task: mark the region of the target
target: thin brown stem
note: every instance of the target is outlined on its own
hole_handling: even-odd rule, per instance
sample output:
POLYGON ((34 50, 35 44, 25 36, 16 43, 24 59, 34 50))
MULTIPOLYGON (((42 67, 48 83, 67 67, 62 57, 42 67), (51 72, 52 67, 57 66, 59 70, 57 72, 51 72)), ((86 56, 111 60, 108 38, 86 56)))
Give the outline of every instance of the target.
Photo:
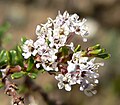
POLYGON ((7 95, 12 97, 13 101, 12 104, 15 105, 25 105, 24 102, 24 98, 20 97, 17 92, 17 88, 18 89, 16 85, 15 84, 10 82, 8 79, 9 78, 4 78, 3 83, 4 81, 5 87, 5 94, 7 94, 7 95))

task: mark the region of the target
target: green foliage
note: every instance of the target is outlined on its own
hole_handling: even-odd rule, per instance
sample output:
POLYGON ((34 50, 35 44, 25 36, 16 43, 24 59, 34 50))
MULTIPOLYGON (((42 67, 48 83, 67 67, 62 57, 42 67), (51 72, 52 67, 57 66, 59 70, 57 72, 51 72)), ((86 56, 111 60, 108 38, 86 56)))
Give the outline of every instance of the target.
POLYGON ((22 67, 25 65, 23 63, 24 59, 22 55, 22 50, 20 46, 17 46, 16 49, 16 53, 17 59, 16 57, 17 63, 18 64, 22 67))
POLYGON ((105 52, 105 49, 101 48, 103 49, 97 49, 90 51, 89 50, 89 54, 94 55, 100 54, 105 52))
POLYGON ((96 44, 95 46, 87 47, 89 48, 85 51, 83 51, 83 56, 94 57, 103 58, 101 59, 106 59, 110 58, 110 54, 106 53, 106 50, 105 49, 100 47, 100 44, 96 44))
POLYGON ((50 42, 50 41, 47 39, 46 41, 49 46, 50 42))
POLYGON ((79 51, 80 51, 81 47, 79 44, 75 49, 74 51, 75 53, 79 51))
POLYGON ((33 69, 34 63, 34 61, 32 57, 31 57, 28 59, 28 63, 27 72, 29 72, 33 69))
POLYGON ((104 53, 100 53, 102 54, 98 54, 97 57, 104 59, 108 59, 112 56, 110 54, 104 53))
POLYGON ((6 51, 4 50, 3 49, 0 53, 0 66, 2 66, 6 65, 8 61, 6 51))
POLYGON ((17 58, 17 54, 15 50, 11 50, 10 52, 9 50, 10 60, 10 65, 14 66, 15 65, 17 64, 16 60, 17 58))
POLYGON ((96 45, 89 47, 88 50, 93 50, 100 49, 100 44, 96 44, 96 45))
POLYGON ((17 73, 13 73, 11 76, 12 79, 18 79, 24 76, 24 73, 22 72, 15 72, 17 73))
POLYGON ((14 65, 19 65, 23 67, 23 59, 24 61, 22 54, 22 50, 20 46, 17 46, 15 50, 12 50, 8 51, 2 50, 0 53, 0 66, 7 65, 16 66, 14 65))
POLYGON ((36 79, 37 77, 37 73, 28 73, 28 76, 33 79, 36 79))
POLYGON ((22 37, 21 40, 21 44, 25 44, 23 43, 27 40, 26 37, 22 37))
POLYGON ((60 52, 62 53, 62 56, 68 55, 68 52, 69 50, 67 46, 64 46, 60 48, 60 52))

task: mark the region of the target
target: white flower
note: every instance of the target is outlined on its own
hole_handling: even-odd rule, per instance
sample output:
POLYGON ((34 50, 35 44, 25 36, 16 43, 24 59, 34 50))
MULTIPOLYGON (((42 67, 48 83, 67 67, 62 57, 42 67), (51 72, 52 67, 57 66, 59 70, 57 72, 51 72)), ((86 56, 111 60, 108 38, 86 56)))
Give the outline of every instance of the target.
POLYGON ((36 66, 37 69, 40 68, 41 63, 37 63, 36 66))
POLYGON ((37 38, 42 37, 47 37, 47 36, 52 34, 52 29, 47 27, 46 25, 41 24, 41 26, 37 25, 36 31, 36 35, 39 37, 37 38))
POLYGON ((87 20, 85 19, 81 20, 83 21, 78 20, 78 16, 75 18, 74 18, 71 16, 73 19, 71 19, 72 21, 73 26, 72 24, 70 28, 71 32, 75 32, 75 34, 80 35, 83 37, 83 41, 87 41, 88 32, 88 28, 85 23, 86 23, 87 20))
POLYGON ((72 63, 71 61, 67 61, 68 65, 67 68, 68 72, 72 72, 76 71, 76 64, 72 63))
POLYGON ((37 25, 36 30, 36 35, 40 36, 41 35, 40 30, 41 32, 41 26, 39 25, 37 25))
POLYGON ((72 80, 71 82, 72 77, 71 79, 71 74, 68 73, 64 75, 62 74, 57 74, 59 75, 54 77, 59 81, 58 84, 58 88, 61 89, 65 88, 66 91, 71 91, 71 85, 75 84, 73 82, 72 80))
POLYGON ((27 41, 23 44, 22 48, 23 52, 22 54, 26 60, 27 59, 32 55, 35 56, 37 54, 37 50, 35 48, 33 44, 33 40, 29 39, 31 40, 25 40, 27 41))
MULTIPOLYGON (((94 88, 99 82, 97 78, 99 77, 98 68, 101 66, 103 66, 103 63, 95 63, 95 58, 93 58, 89 60, 88 57, 82 57, 81 53, 82 55, 81 51, 74 53, 72 57, 72 60, 66 62, 68 63, 67 70, 70 75, 71 73, 70 79, 69 77, 69 82, 70 84, 72 80, 73 85, 77 83, 78 84, 80 85, 80 91, 85 91, 83 92, 89 96, 91 96, 96 93, 96 89, 95 91, 94 88)), ((66 77, 66 74, 65 75, 66 77)))
POLYGON ((76 14, 72 14, 74 15, 71 15, 69 19, 71 22, 71 23, 75 25, 77 23, 79 23, 79 16, 76 14))
POLYGON ((42 63, 43 68, 47 71, 52 71, 50 70, 54 71, 52 70, 57 71, 58 71, 57 63, 50 63, 52 64, 48 63, 49 64, 45 63, 42 63))
POLYGON ((63 46, 64 46, 67 39, 67 37, 65 36, 57 37, 56 35, 55 37, 51 37, 49 38, 50 44, 49 45, 50 47, 54 47, 54 48, 58 49, 63 46))
POLYGON ((83 52, 79 51, 75 53, 74 53, 72 57, 72 61, 77 64, 83 64, 87 62, 88 58, 89 57, 82 57, 82 53, 83 52))
POLYGON ((43 37, 41 37, 34 42, 34 47, 37 48, 42 46, 45 45, 45 38, 43 37))
POLYGON ((60 26, 64 24, 65 22, 69 24, 68 17, 69 19, 69 14, 66 10, 63 14, 63 16, 60 12, 59 10, 58 15, 55 20, 56 24, 60 26))

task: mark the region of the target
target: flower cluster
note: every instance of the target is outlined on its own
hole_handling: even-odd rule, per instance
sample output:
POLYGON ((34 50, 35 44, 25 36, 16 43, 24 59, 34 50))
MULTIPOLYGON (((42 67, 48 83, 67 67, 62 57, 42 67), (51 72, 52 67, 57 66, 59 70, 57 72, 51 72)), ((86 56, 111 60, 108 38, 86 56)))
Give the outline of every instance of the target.
POLYGON ((71 90, 71 86, 77 84, 81 85, 80 86, 80 91, 84 91, 85 94, 89 96, 91 96, 96 93, 96 89, 95 91, 94 88, 98 82, 98 79, 97 78, 99 77, 98 70, 99 66, 103 66, 105 64, 101 63, 94 63, 95 59, 96 58, 88 59, 88 57, 82 57, 81 51, 78 52, 73 54, 72 59, 69 61, 67 61, 68 65, 66 69, 67 71, 68 72, 64 75, 65 74, 57 74, 59 75, 54 77, 59 81, 58 85, 59 89, 61 89, 65 87, 66 92, 71 90))
MULTIPOLYGON (((69 15, 67 11, 62 15, 59 13, 55 20, 53 20, 50 18, 48 18, 48 20, 46 24, 37 25, 36 32, 37 38, 38 38, 34 43, 31 39, 26 41, 22 47, 24 53, 22 54, 26 60, 27 59, 32 55, 35 56, 37 54, 41 56, 41 63, 44 69, 48 71, 52 70, 56 70, 57 71, 58 69, 56 65, 57 65, 56 59, 57 59, 56 53, 58 52, 59 48, 66 45, 71 47, 72 49, 73 47, 73 45, 72 44, 68 45, 70 37, 76 34, 79 35, 81 35, 86 42, 86 37, 88 34, 87 28, 85 24, 86 20, 87 19, 80 20, 78 15, 77 14, 69 15)), ((39 64, 37 64, 37 67, 39 67, 39 64)))
POLYGON ((59 12, 57 17, 54 20, 50 18, 48 18, 48 20, 45 24, 37 25, 36 31, 37 39, 35 42, 32 40, 26 40, 22 47, 23 52, 22 55, 23 55, 25 59, 27 59, 31 57, 34 57, 36 61, 35 64, 37 69, 38 68, 43 67, 47 72, 52 71, 56 72, 56 74, 55 78, 59 81, 58 85, 59 89, 65 88, 66 91, 70 91, 72 85, 79 84, 80 86, 80 91, 84 91, 84 93, 90 96, 93 94, 97 93, 96 92, 94 89, 94 88, 98 82, 98 80, 97 78, 99 77, 98 70, 99 66, 103 66, 103 64, 101 63, 94 63, 95 59, 95 58, 90 59, 87 57, 83 57, 82 54, 82 50, 80 51, 75 52, 74 49, 75 48, 73 43, 71 42, 70 42, 72 37, 75 35, 80 35, 83 39, 83 41, 87 41, 88 31, 86 25, 86 19, 84 19, 80 20, 78 15, 77 14, 69 15, 69 13, 67 11, 63 13, 63 15, 59 12), (71 53, 61 55, 61 53, 60 49, 65 46, 69 48, 71 51, 71 53), (67 60, 62 60, 65 59, 67 60))

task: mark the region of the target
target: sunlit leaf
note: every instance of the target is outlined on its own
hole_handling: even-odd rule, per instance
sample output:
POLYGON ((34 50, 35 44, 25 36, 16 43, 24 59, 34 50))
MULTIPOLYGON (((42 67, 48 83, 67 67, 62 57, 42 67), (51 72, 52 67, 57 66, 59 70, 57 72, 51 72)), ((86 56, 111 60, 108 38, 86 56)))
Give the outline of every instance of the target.
POLYGON ((35 73, 28 73, 28 76, 33 79, 36 79, 37 78, 37 74, 35 73))
POLYGON ((23 45, 26 40, 27 40, 26 37, 22 37, 21 40, 21 42, 23 45))
POLYGON ((91 47, 88 47, 88 50, 93 50, 100 49, 100 44, 97 44, 91 47))
POLYGON ((97 49, 95 50, 89 51, 89 54, 93 55, 103 53, 105 52, 105 49, 97 49))
POLYGON ((80 51, 81 47, 79 44, 75 49, 74 51, 75 53, 79 51, 80 51))
POLYGON ((0 53, 0 66, 2 66, 8 63, 7 55, 5 50, 2 50, 0 53))
POLYGON ((24 76, 25 75, 21 72, 18 72, 13 74, 11 76, 12 79, 18 79, 24 76))
POLYGON ((27 71, 29 71, 27 72, 31 71, 34 65, 34 61, 33 58, 29 58, 28 63, 27 71))
POLYGON ((111 55, 106 53, 102 53, 98 55, 97 56, 97 57, 105 59, 107 59, 111 57, 111 55))
POLYGON ((60 48, 60 53, 61 51, 63 56, 68 54, 69 49, 65 46, 64 46, 60 48))

